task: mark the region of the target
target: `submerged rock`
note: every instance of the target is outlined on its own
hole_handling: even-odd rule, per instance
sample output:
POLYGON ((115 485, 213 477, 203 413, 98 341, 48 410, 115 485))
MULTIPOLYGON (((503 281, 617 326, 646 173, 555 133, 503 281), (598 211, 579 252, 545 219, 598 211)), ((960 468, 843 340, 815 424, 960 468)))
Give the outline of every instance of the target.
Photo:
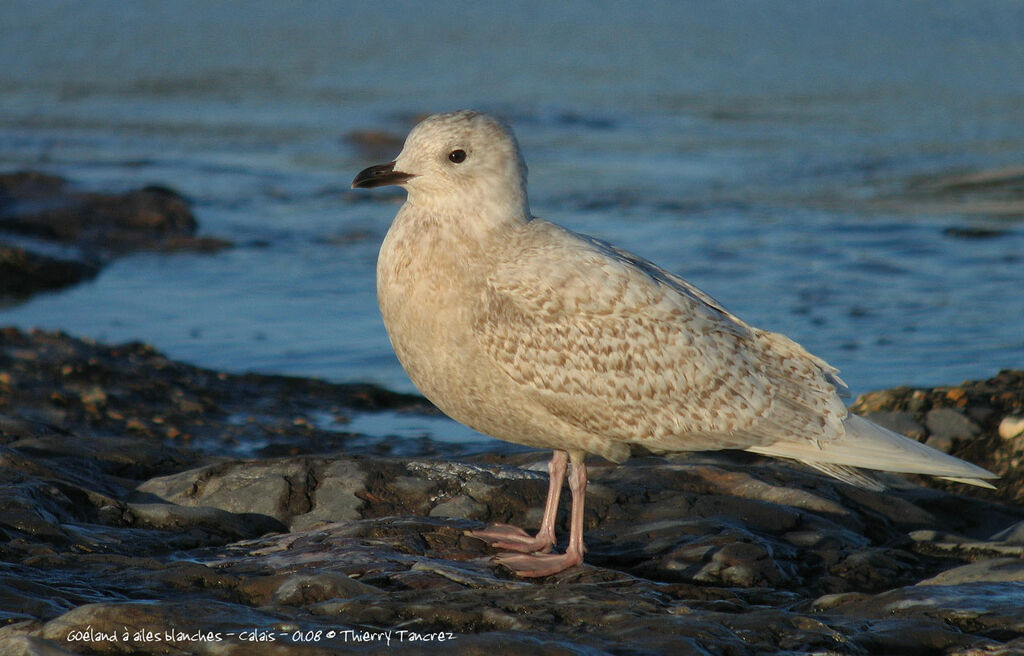
POLYGON ((0 243, 0 298, 22 298, 39 291, 61 288, 93 277, 100 271, 100 264, 77 255, 65 253, 57 254, 45 252, 45 249, 22 244, 0 243))
POLYGON ((34 171, 0 174, 0 297, 22 297, 38 291, 68 286, 95 276, 102 264, 124 253, 142 250, 174 251, 179 250, 214 251, 230 246, 229 242, 215 238, 195 236, 197 224, 186 199, 173 190, 157 185, 121 193, 84 192, 75 189, 63 178, 34 171))
MULTIPOLYGON (((972 497, 889 478, 885 494, 857 489, 791 463, 728 452, 634 459, 619 467, 594 459, 588 493, 586 565, 542 580, 520 580, 491 562, 493 551, 464 532, 494 521, 536 526, 547 485, 544 466, 548 453, 490 443, 491 449, 414 440, 407 443, 327 430, 297 418, 379 409, 434 412, 424 400, 375 388, 270 376, 222 374, 170 361, 146 345, 104 346, 53 333, 0 332, 0 654, 196 654, 463 653, 517 654, 638 653, 1010 654, 1024 646, 1024 510, 1011 481, 1010 493, 958 488, 972 497)), ((969 439, 951 438, 953 449, 1017 448, 997 434, 1002 415, 1021 412, 1024 374, 1006 371, 991 380, 929 390, 889 390, 874 411, 904 413, 899 422, 928 432, 926 417, 937 408, 949 408, 971 419, 980 432, 969 439)), ((1010 451, 986 453, 982 464, 1011 464, 1010 451)), ((564 539, 568 499, 563 499, 559 536, 564 539)))
POLYGON ((194 234, 197 224, 185 199, 174 191, 164 187, 152 186, 119 194, 76 191, 62 178, 35 172, 21 172, 0 176, 0 228, 8 232, 38 237, 62 243, 75 244, 84 248, 116 253, 147 248, 158 248, 166 239, 186 237, 194 234))

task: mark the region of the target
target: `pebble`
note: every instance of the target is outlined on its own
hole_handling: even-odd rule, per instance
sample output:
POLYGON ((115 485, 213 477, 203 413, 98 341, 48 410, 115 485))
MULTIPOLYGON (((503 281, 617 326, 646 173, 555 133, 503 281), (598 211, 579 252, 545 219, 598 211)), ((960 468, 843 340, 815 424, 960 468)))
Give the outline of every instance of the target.
POLYGON ((925 416, 925 426, 928 430, 929 434, 926 444, 947 453, 951 451, 954 440, 969 440, 979 435, 981 431, 980 427, 960 411, 955 409, 942 407, 929 410, 925 416))
POLYGON ((1005 439, 1013 439, 1024 434, 1024 417, 1018 416, 1005 416, 999 425, 998 432, 1000 436, 1005 439))

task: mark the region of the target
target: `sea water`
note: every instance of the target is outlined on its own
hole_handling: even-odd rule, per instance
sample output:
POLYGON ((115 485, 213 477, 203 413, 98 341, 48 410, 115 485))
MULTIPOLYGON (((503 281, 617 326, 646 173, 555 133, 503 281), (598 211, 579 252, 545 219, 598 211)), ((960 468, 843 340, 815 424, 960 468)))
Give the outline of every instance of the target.
POLYGON ((397 390, 412 390, 390 348, 376 308, 374 284, 376 250, 403 196, 399 190, 351 191, 349 181, 365 166, 393 159, 407 130, 422 114, 468 107, 496 113, 513 124, 530 167, 531 206, 535 214, 619 244, 688 279, 755 326, 784 333, 838 367, 855 393, 898 385, 936 385, 992 376, 1002 367, 1024 367, 1024 183, 1011 175, 1024 153, 1024 5, 995 2, 473 3, 221 2, 5 2, 0 7, 0 172, 33 168, 66 176, 83 189, 120 190, 156 183, 177 189, 191 200, 202 234, 230 239, 236 246, 215 254, 137 253, 113 261, 95 280, 0 309, 0 324, 55 329, 110 342, 145 340, 174 358, 213 368, 375 382, 397 390), (953 195, 943 179, 976 171, 1011 171, 996 185, 953 195), (385 145, 368 145, 365 137, 380 133, 385 145))

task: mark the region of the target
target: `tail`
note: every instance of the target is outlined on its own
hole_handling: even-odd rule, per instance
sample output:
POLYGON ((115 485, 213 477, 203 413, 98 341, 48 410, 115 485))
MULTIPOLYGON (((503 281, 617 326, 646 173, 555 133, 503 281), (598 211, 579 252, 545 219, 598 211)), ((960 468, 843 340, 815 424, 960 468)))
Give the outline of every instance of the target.
POLYGON ((994 473, 886 429, 856 415, 850 413, 843 421, 845 435, 833 441, 823 442, 808 440, 781 441, 770 445, 749 447, 748 451, 766 455, 796 459, 844 481, 863 487, 879 490, 885 487, 850 467, 884 471, 933 475, 947 480, 994 489, 985 479, 999 478, 994 473))

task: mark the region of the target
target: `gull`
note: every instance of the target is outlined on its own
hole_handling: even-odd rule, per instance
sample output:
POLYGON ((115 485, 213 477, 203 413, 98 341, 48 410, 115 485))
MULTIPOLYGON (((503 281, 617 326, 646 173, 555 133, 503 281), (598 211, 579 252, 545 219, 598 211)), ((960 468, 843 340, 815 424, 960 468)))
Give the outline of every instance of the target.
POLYGON ((408 193, 383 241, 377 263, 377 299, 389 338, 400 363, 419 390, 448 416, 476 430, 502 440, 552 450, 547 500, 540 528, 535 535, 503 523, 469 533, 504 551, 495 560, 521 577, 549 576, 583 563, 583 525, 588 453, 620 464, 637 448, 655 453, 734 449, 798 460, 846 482, 880 490, 882 486, 854 468, 928 474, 985 487, 997 475, 850 414, 841 398, 849 394, 836 369, 785 336, 748 325, 704 292, 679 277, 627 251, 531 215, 527 194, 527 167, 510 127, 489 115, 465 110, 430 116, 413 128, 394 162, 368 167, 354 178, 353 189, 398 185, 408 193), (564 553, 552 553, 559 498, 567 472, 571 497, 568 545, 564 553))

